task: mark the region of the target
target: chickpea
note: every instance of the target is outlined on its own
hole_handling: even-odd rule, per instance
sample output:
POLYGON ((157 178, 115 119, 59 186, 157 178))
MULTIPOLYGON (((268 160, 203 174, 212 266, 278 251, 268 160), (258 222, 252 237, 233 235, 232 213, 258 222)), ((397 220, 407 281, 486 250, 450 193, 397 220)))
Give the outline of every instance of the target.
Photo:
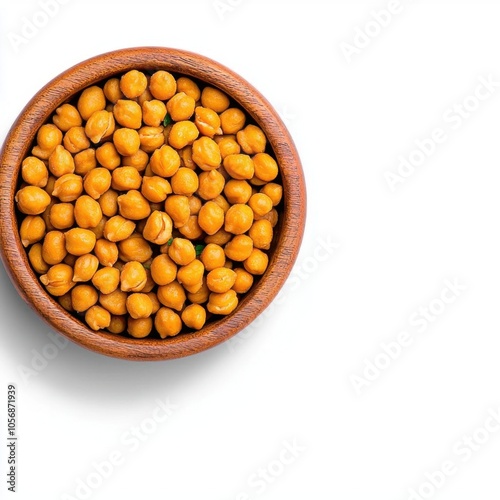
POLYGON ((21 241, 24 247, 27 247, 43 239, 45 235, 46 231, 46 226, 45 222, 43 218, 39 216, 27 216, 22 222, 20 227, 20 231, 21 241))
POLYGON ((235 140, 235 136, 220 136, 219 140, 215 139, 219 147, 221 154, 222 159, 225 159, 227 156, 235 154, 241 154, 241 148, 237 141, 235 140))
POLYGON ((236 273, 230 269, 225 267, 221 267, 212 270, 208 274, 206 278, 207 286, 211 292, 220 293, 225 293, 230 290, 233 286, 236 280, 236 273))
POLYGON ((246 120, 246 116, 244 112, 240 109, 236 108, 229 108, 222 113, 220 117, 222 129, 225 134, 235 134, 241 130, 242 130, 245 125, 246 120))
MULTIPOLYGON (((142 104, 145 102, 153 100, 154 98, 149 89, 150 88, 146 88, 146 89, 136 100, 141 106, 142 108, 142 104)), ((149 86, 149 81, 150 79, 147 75, 148 84, 149 86)))
POLYGON ((210 292, 207 286, 205 281, 203 281, 201 287, 196 292, 187 294, 187 297, 190 302, 198 304, 203 304, 207 302, 208 301, 210 292))
POLYGON ((134 231, 136 227, 135 223, 119 215, 117 215, 110 218, 106 223, 104 229, 104 237, 110 241, 115 242, 121 241, 126 239, 130 237, 134 231))
POLYGON ((65 243, 65 234, 60 231, 54 230, 47 233, 42 244, 42 255, 43 259, 47 264, 51 265, 55 265, 60 263, 63 261, 67 254, 65 243))
POLYGON ((148 336, 151 332, 153 327, 153 320, 151 317, 147 318, 143 318, 135 319, 131 317, 128 317, 127 324, 127 331, 132 337, 137 338, 144 338, 148 336))
POLYGON ((86 254, 77 258, 74 265, 74 269, 73 282, 85 282, 90 281, 96 272, 99 266, 99 262, 98 258, 94 255, 90 254, 86 254))
POLYGON ((279 219, 278 213, 276 209, 273 209, 268 213, 261 217, 255 217, 255 220, 268 220, 271 224, 273 228, 276 226, 279 219))
POLYGON ((202 288, 203 284, 203 279, 191 285, 184 284, 183 286, 187 294, 194 294, 198 292, 202 288))
POLYGON ((275 160, 271 156, 266 153, 259 153, 254 156, 253 160, 255 171, 255 176, 260 180, 265 182, 269 182, 273 180, 277 177, 278 173, 278 166, 275 160))
POLYGON ((139 172, 133 167, 119 167, 112 171, 112 180, 111 187, 115 190, 120 191, 137 190, 141 188, 142 178, 139 172))
POLYGON ((129 261, 122 267, 120 278, 120 287, 123 292, 140 292, 145 288, 148 280, 146 270, 142 264, 136 261, 129 261))
POLYGON ((36 243, 29 249, 28 256, 30 263, 35 271, 39 274, 47 273, 49 266, 43 259, 42 252, 43 254, 42 247, 42 243, 36 243))
POLYGON ((87 229, 73 228, 65 233, 66 248, 67 252, 73 255, 79 256, 84 255, 91 252, 94 248, 96 241, 96 235, 91 231, 87 229))
POLYGON ((76 154, 74 157, 75 169, 75 173, 83 176, 93 169, 97 167, 96 153, 94 148, 90 148, 76 154))
POLYGON ((266 148, 267 141, 266 137, 264 133, 260 128, 255 125, 249 124, 244 129, 239 131, 236 135, 237 136, 237 140, 244 152, 251 155, 264 152, 266 148))
POLYGON ((108 294, 99 293, 99 304, 113 315, 123 315, 127 314, 126 299, 127 301, 128 294, 118 289, 108 294))
POLYGON ((249 258, 244 261, 244 266, 246 270, 250 273, 254 275, 262 275, 266 271, 268 264, 268 257, 266 253, 259 249, 254 248, 249 258))
POLYGON ((177 90, 177 83, 174 77, 168 72, 163 70, 159 70, 154 73, 151 77, 149 85, 149 89, 152 95, 157 99, 162 101, 166 101, 174 96, 177 90))
POLYGON ((66 174, 74 173, 75 167, 74 160, 70 152, 61 145, 57 145, 51 154, 49 158, 48 165, 50 172, 56 177, 60 177, 66 174))
POLYGON ((117 123, 123 127, 134 129, 140 129, 142 125, 142 108, 137 102, 129 100, 119 99, 115 104, 113 108, 113 114, 117 123))
POLYGON ((123 99, 124 96, 120 88, 120 80, 117 78, 111 78, 106 81, 103 87, 103 91, 105 96, 107 100, 114 104, 120 99, 123 99))
POLYGON ((187 265, 182 266, 178 269, 177 276, 177 281, 185 287, 195 286, 197 284, 202 282, 205 268, 202 262, 195 258, 192 262, 187 265))
POLYGON ((118 248, 116 243, 101 238, 97 240, 94 248, 94 252, 98 259, 100 264, 105 267, 113 267, 118 259, 118 248))
POLYGON ((119 242, 118 241, 119 258, 124 262, 136 261, 142 263, 144 263, 150 259, 153 252, 151 247, 147 241, 139 234, 133 234, 128 238, 119 242))
POLYGON ((139 134, 136 130, 129 128, 122 128, 115 130, 113 136, 113 142, 119 154, 125 156, 130 156, 136 154, 140 147, 140 139, 139 134))
POLYGON ((64 136, 63 140, 63 144, 67 151, 68 151, 72 154, 75 154, 84 150, 90 147, 90 143, 85 133, 84 127, 73 127, 68 130, 64 136))
POLYGON ((224 196, 220 195, 216 197, 212 200, 215 203, 223 210, 224 214, 226 214, 230 207, 230 205, 224 196))
POLYGON ((109 294, 113 292, 117 289, 120 282, 120 271, 113 267, 106 267, 100 269, 93 275, 92 279, 92 283, 95 287, 100 292, 104 294, 109 294))
POLYGON ((62 296, 58 298, 58 302, 66 311, 71 312, 75 312, 72 306, 71 295, 71 294, 72 293, 68 292, 62 296))
POLYGON ((159 334, 162 339, 169 337, 175 336, 181 332, 182 328, 182 321, 180 316, 171 309, 167 307, 163 307, 158 310, 155 316, 154 325, 159 334))
POLYGON ((196 251, 193 243, 189 240, 182 238, 174 238, 171 244, 168 249, 168 255, 174 262, 180 266, 185 266, 191 263, 196 257, 196 251))
POLYGON ((225 224, 224 229, 229 232, 237 235, 242 234, 248 231, 253 223, 254 219, 254 215, 252 209, 248 205, 240 204, 235 204, 230 207, 225 217, 225 224))
POLYGON ((273 207, 273 203, 271 199, 266 195, 262 193, 253 194, 248 203, 248 204, 253 211, 255 216, 263 216, 270 212, 273 207))
POLYGON ((73 268, 78 257, 75 256, 70 254, 67 254, 63 261, 63 262, 73 268))
POLYGON ((242 262, 249 258, 252 252, 254 246, 252 238, 246 235, 241 234, 235 236, 232 240, 228 242, 224 248, 225 255, 230 259, 237 262, 242 262))
POLYGON ((207 171, 215 169, 220 167, 222 159, 218 145, 213 139, 204 136, 193 142, 193 148, 192 159, 202 170, 207 171))
POLYGON ((206 86, 203 90, 201 96, 201 102, 203 106, 209 108, 213 110, 217 113, 222 113, 229 107, 230 103, 228 96, 220 90, 213 87, 206 86))
POLYGON ((188 168, 184 167, 180 167, 175 174, 171 177, 171 185, 172 189, 175 194, 180 195, 190 196, 198 190, 199 184, 199 180, 197 174, 192 170, 188 168))
POLYGON ((187 327, 196 330, 200 330, 204 325, 206 321, 206 312, 205 308, 198 304, 191 304, 184 309, 181 315, 181 319, 187 327))
POLYGON ((87 310, 85 314, 85 320, 88 325, 92 330, 97 331, 101 329, 104 329, 109 327, 111 323, 111 316, 109 312, 105 309, 98 305, 94 305, 87 310))
POLYGON ((120 82, 120 90, 126 97, 130 99, 138 97, 146 90, 148 83, 147 79, 145 74, 139 71, 135 70, 131 70, 126 73, 121 77, 120 82))
POLYGON ((187 196, 179 195, 172 195, 168 196, 165 202, 165 212, 171 217, 176 228, 181 227, 187 223, 190 217, 189 200, 187 196))
POLYGON ((196 104, 194 99, 190 96, 183 92, 179 92, 170 99, 167 104, 167 109, 173 121, 178 122, 178 121, 189 120, 194 113, 196 104))
POLYGON ((82 124, 82 118, 77 108, 70 104, 66 103, 56 109, 56 112, 52 119, 54 123, 62 132, 66 132, 73 127, 80 127, 82 124))
POLYGON ((101 208, 101 210, 104 216, 111 217, 115 216, 118 212, 118 204, 117 200, 118 196, 118 193, 112 189, 109 189, 98 198, 98 202, 101 208))
POLYGON ((283 191, 282 186, 276 183, 268 182, 261 188, 260 192, 267 195, 272 200, 273 206, 277 206, 281 202, 283 191))
POLYGON ((156 127, 152 127, 144 126, 139 130, 139 134, 141 143, 141 149, 147 153, 151 153, 161 147, 165 142, 164 129, 162 126, 156 127))
POLYGON ((130 156, 126 156, 122 158, 122 166, 130 166, 136 168, 137 171, 142 172, 146 169, 149 162, 149 156, 146 152, 141 149, 134 154, 130 156))
POLYGON ((46 161, 58 145, 61 145, 63 137, 62 131, 54 125, 50 124, 46 124, 39 128, 37 135, 37 145, 32 150, 32 155, 46 161))
POLYGON ((150 299, 152 303, 152 315, 156 314, 161 307, 161 303, 159 301, 157 296, 155 292, 148 292, 147 295, 150 299))
POLYGON ((236 279, 234 284, 232 288, 236 293, 241 294, 247 293, 251 288, 253 284, 254 280, 253 275, 249 273, 249 272, 242 268, 235 268, 234 271, 236 275, 236 279))
POLYGON ((224 224, 224 211, 215 201, 209 201, 204 204, 200 210, 198 217, 198 222, 200 226, 208 235, 212 235, 221 229, 224 224))
POLYGON ((73 287, 71 291, 71 299, 72 307, 75 311, 80 313, 85 311, 96 304, 98 300, 98 294, 95 288, 89 285, 78 285, 73 287))
POLYGON ((262 219, 255 222, 249 230, 248 234, 253 241, 254 247, 263 250, 269 250, 270 248, 273 237, 273 228, 271 222, 265 219, 262 219))
POLYGON ((207 308, 210 313, 218 315, 228 315, 232 313, 236 308, 238 304, 238 296, 234 290, 230 290, 224 293, 210 293, 207 308))
POLYGON ((83 180, 80 175, 72 174, 65 174, 56 180, 52 194, 53 196, 58 197, 60 201, 65 203, 74 201, 80 196, 83 191, 83 180))
POLYGON ((180 149, 192 144, 196 140, 199 135, 199 131, 195 124, 190 121, 181 121, 175 123, 172 127, 168 137, 168 142, 173 148, 180 149))
POLYGON ((151 170, 157 175, 161 177, 171 177, 176 173, 180 166, 180 157, 177 151, 174 150, 171 146, 163 145, 160 149, 156 150, 151 157, 151 170))
POLYGON ((83 180, 83 186, 85 190, 89 196, 96 200, 100 198, 103 194, 107 192, 111 185, 112 179, 111 174, 108 169, 102 167, 98 167, 88 172, 85 176, 83 180))
POLYGON ((199 176, 199 186, 197 194, 204 200, 211 200, 215 198, 221 194, 224 188, 225 184, 225 179, 217 170, 213 170, 208 172, 202 172, 199 176))
POLYGON ((252 196, 252 188, 248 182, 244 180, 239 180, 233 179, 228 181, 225 185, 224 189, 224 193, 229 203, 234 204, 246 204, 252 196))
POLYGON ((74 215, 77 225, 81 228, 87 229, 96 227, 102 219, 103 214, 99 203, 91 197, 87 195, 83 195, 76 200, 74 210, 74 215))
POLYGON ((226 257, 224 249, 219 245, 214 244, 210 242, 203 250, 200 256, 200 258, 206 270, 209 272, 217 268, 223 267, 225 265, 226 257))
POLYGON ((103 91, 100 87, 96 86, 92 86, 85 89, 80 96, 77 103, 77 107, 82 119, 87 121, 94 113, 105 109, 106 105, 106 99, 103 91))
POLYGON ((186 238, 192 240, 197 240, 202 238, 204 234, 203 230, 201 228, 198 223, 198 217, 191 214, 186 224, 178 228, 180 234, 186 238))
POLYGON ((127 311, 133 319, 147 318, 151 316, 153 308, 153 304, 150 298, 147 294, 143 293, 133 293, 127 296, 126 305, 127 311))
POLYGON ((119 316, 111 315, 111 319, 110 324, 107 328, 108 331, 113 334, 117 335, 123 333, 127 328, 127 319, 123 316, 119 316))
POLYGON ((112 135, 115 129, 115 121, 113 113, 105 110, 101 110, 93 113, 86 123, 85 128, 85 133, 90 140, 95 144, 96 144, 109 137, 112 135))
POLYGON ((185 77, 181 77, 177 79, 177 92, 183 92, 193 98, 195 102, 199 101, 201 97, 201 92, 198 86, 192 79, 185 77))
POLYGON ((158 127, 163 121, 167 113, 167 108, 165 104, 161 101, 156 99, 142 102, 142 119, 147 126, 158 127))
POLYGON ((107 142, 103 144, 103 145, 96 149, 96 158, 99 164, 103 167, 111 171, 118 167, 121 163, 121 158, 116 149, 115 145, 111 142, 107 142))
POLYGON ((191 215, 198 215, 202 205, 202 201, 196 196, 190 196, 189 198, 188 196, 188 201, 191 215))
POLYGON ((230 155, 225 158, 223 162, 224 168, 233 179, 243 180, 247 179, 251 179, 254 175, 254 164, 251 157, 245 154, 237 154, 235 155, 230 155))
POLYGON ((23 160, 21 169, 21 173, 23 181, 30 185, 42 188, 46 186, 48 181, 49 175, 48 169, 43 161, 33 156, 29 156, 23 160))
POLYGON ((173 260, 166 254, 160 254, 154 258, 151 264, 151 276, 155 283, 161 286, 167 285, 175 280, 177 275, 177 266, 173 260))
POLYGON ((163 286, 159 286, 157 293, 158 299, 162 305, 175 310, 180 311, 184 308, 184 306, 186 299, 186 294, 184 289, 181 284, 177 281, 173 281, 173 282, 163 286))
POLYGON ((147 240, 158 245, 162 245, 168 242, 172 235, 172 229, 173 225, 172 220, 167 213, 159 211, 154 211, 148 218, 143 231, 143 237, 147 240))
POLYGON ((165 179, 159 176, 152 176, 150 177, 144 177, 142 180, 141 194, 149 201, 153 203, 160 203, 166 201, 167 195, 172 193, 172 188, 169 182, 165 179))
POLYGON ((223 229, 218 230, 214 235, 209 235, 204 239, 205 243, 209 244, 211 243, 216 244, 221 246, 224 245, 230 241, 233 237, 233 235, 223 229))
POLYGON ((67 229, 73 226, 75 222, 74 211, 74 206, 70 203, 58 203, 51 206, 49 214, 49 219, 51 224, 54 228, 59 230, 63 229, 67 229))
POLYGON ((71 290, 75 284, 72 280, 73 274, 73 269, 69 266, 65 264, 56 264, 48 269, 47 273, 41 276, 40 280, 50 294, 57 297, 63 296, 71 290))
POLYGON ((131 190, 117 198, 120 215, 130 220, 139 220, 147 218, 152 211, 148 202, 138 190, 131 190))

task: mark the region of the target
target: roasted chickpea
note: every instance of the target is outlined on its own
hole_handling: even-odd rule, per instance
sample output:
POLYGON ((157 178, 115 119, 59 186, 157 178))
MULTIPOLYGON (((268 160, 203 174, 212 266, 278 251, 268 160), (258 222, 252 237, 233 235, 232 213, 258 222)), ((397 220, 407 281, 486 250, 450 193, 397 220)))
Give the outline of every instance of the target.
POLYGON ((244 180, 239 180, 233 179, 228 181, 225 185, 224 189, 224 193, 229 203, 234 204, 246 204, 252 196, 252 188, 248 182, 244 180))
POLYGON ((268 182, 261 188, 260 192, 267 195, 272 200, 273 206, 277 206, 281 202, 283 191, 282 186, 276 183, 268 182))
POLYGON ((47 264, 52 265, 58 264, 62 262, 66 256, 67 252, 65 242, 65 234, 60 231, 53 230, 48 232, 45 236, 44 240, 42 244, 42 255, 43 259, 47 264))
POLYGON ((201 102, 204 107, 209 108, 213 110, 217 113, 222 113, 229 107, 230 103, 228 96, 220 90, 213 87, 208 86, 203 89, 201 96, 201 102))
POLYGON ((206 284, 205 279, 202 283, 201 287, 196 292, 187 294, 187 297, 190 302, 198 304, 203 304, 207 302, 208 301, 210 292, 206 284))
POLYGON ((207 272, 209 272, 217 268, 223 267, 225 265, 226 257, 224 249, 219 245, 211 243, 205 247, 201 253, 200 258, 207 272))
POLYGON ((147 126, 158 127, 163 121, 167 113, 167 108, 165 104, 161 101, 156 99, 142 102, 142 118, 144 122, 147 126))
POLYGON ((75 154, 84 150, 90 147, 90 143, 85 133, 84 127, 73 127, 68 130, 64 136, 63 140, 63 144, 67 151, 68 151, 72 154, 75 154))
POLYGON ((270 248, 273 237, 273 229, 272 225, 267 219, 262 219, 254 222, 248 233, 249 237, 252 239, 254 247, 263 250, 269 250, 270 248))
POLYGON ((49 173, 47 168, 44 162, 38 158, 33 156, 29 156, 23 160, 21 169, 21 173, 23 181, 30 185, 42 188, 46 186, 48 181, 49 173))
POLYGON ((135 319, 131 317, 128 317, 127 324, 127 331, 132 337, 137 338, 144 338, 148 336, 151 332, 153 327, 153 320, 151 317, 147 318, 143 318, 135 319))
POLYGON ((218 114, 214 110, 201 106, 195 107, 195 118, 194 122, 196 126, 202 135, 211 138, 215 137, 213 136, 222 134, 221 122, 218 114))
POLYGON ((168 112, 172 119, 177 122, 190 119, 193 114, 195 110, 195 101, 192 97, 188 95, 183 92, 179 92, 170 99, 167 104, 167 108, 168 112))
POLYGON ((94 248, 96 241, 96 235, 91 231, 87 229, 73 228, 65 233, 66 248, 67 252, 73 255, 80 256, 91 252, 94 248))
POLYGON ((119 334, 124 333, 127 328, 127 319, 125 316, 121 316, 111 315, 111 319, 110 324, 107 328, 107 329, 110 333, 118 335, 119 334))
POLYGON ((92 170, 85 175, 83 182, 83 186, 85 190, 89 196, 96 200, 102 195, 110 188, 112 180, 112 176, 108 169, 101 167, 92 170))
POLYGON ((124 262, 136 261, 142 263, 144 263, 150 259, 153 252, 151 247, 147 241, 139 234, 133 234, 128 238, 119 242, 118 244, 119 254, 119 258, 124 262))
POLYGON ((135 319, 146 318, 150 317, 152 313, 153 309, 153 304, 150 298, 147 294, 143 293, 133 293, 127 296, 126 302, 126 306, 127 310, 131 317, 135 319))
POLYGON ((248 204, 253 211, 255 216, 263 216, 271 211, 273 207, 273 203, 271 199, 266 195, 262 193, 253 194, 248 202, 248 204))
POLYGON ((118 167, 121 163, 121 158, 116 149, 115 145, 111 142, 107 142, 103 144, 103 145, 96 149, 96 158, 99 164, 103 167, 111 171, 118 167))
POLYGON ((157 292, 158 298, 161 304, 169 308, 179 311, 183 309, 186 299, 186 294, 184 289, 178 281, 174 281, 164 286, 159 286, 157 292))
POLYGON ((180 167, 177 171, 172 177, 170 182, 172 189, 175 194, 180 195, 190 196, 198 190, 199 184, 199 180, 197 174, 192 170, 188 168, 184 167, 180 167))
POLYGON ((259 249, 254 248, 249 258, 244 261, 244 266, 246 270, 250 273, 254 275, 262 275, 266 271, 268 264, 268 257, 266 253, 259 249))
POLYGON ((194 286, 199 283, 201 285, 205 269, 203 264, 199 259, 195 259, 187 265, 182 266, 178 269, 177 276, 177 281, 185 287, 189 287, 194 286))
POLYGON ((153 203, 160 203, 166 201, 167 195, 172 193, 172 188, 169 182, 165 179, 159 176, 152 176, 142 178, 141 194, 149 201, 153 203))
POLYGON ((93 286, 87 285, 78 285, 73 287, 71 291, 71 299, 72 307, 75 311, 80 313, 85 311, 96 304, 98 300, 98 294, 96 290, 93 286))
POLYGON ((223 162, 224 168, 233 179, 243 180, 248 179, 252 179, 255 173, 254 169, 254 165, 251 157, 245 154, 237 154, 233 155, 230 155, 225 158, 223 162))
POLYGON ((224 251, 227 257, 232 260, 238 262, 242 262, 246 260, 251 254, 254 246, 252 238, 244 234, 240 234, 235 236, 232 240, 228 242, 224 248, 224 251))
POLYGON ((105 96, 107 100, 114 104, 120 99, 123 99, 124 96, 120 88, 120 80, 117 78, 111 78, 106 81, 103 87, 103 91, 105 96))
POLYGON ((236 275, 236 279, 234 284, 233 289, 236 293, 241 294, 247 293, 253 285, 254 279, 253 275, 249 273, 249 272, 242 268, 235 268, 234 271, 236 275))
POLYGON ((171 244, 168 249, 168 256, 177 264, 181 266, 185 266, 192 262, 196 257, 196 251, 193 243, 189 240, 182 238, 174 238, 171 244))
POLYGON ((208 235, 212 235, 219 231, 224 224, 224 211, 215 201, 209 201, 204 204, 200 210, 198 217, 198 222, 200 226, 208 235))
POLYGON ((123 99, 119 99, 113 107, 113 114, 117 123, 123 127, 134 129, 140 129, 142 125, 142 111, 141 107, 137 102, 123 99))
POLYGON ((128 294, 124 292, 119 289, 117 289, 109 294, 99 294, 99 304, 107 310, 113 315, 123 315, 127 314, 126 299, 127 301, 128 294))
POLYGON ((117 215, 110 218, 106 223, 104 227, 104 237, 110 241, 115 242, 121 241, 126 239, 130 237, 135 230, 136 224, 130 220, 127 219, 119 215, 117 215))
POLYGON ((168 142, 172 147, 177 149, 181 149, 188 145, 192 144, 196 140, 199 135, 199 130, 193 122, 189 121, 179 121, 174 124, 171 129, 168 138, 168 142))
POLYGON ((230 207, 225 216, 225 224, 224 229, 229 232, 238 235, 247 232, 250 228, 254 220, 254 215, 252 209, 248 205, 240 204, 235 204, 230 207))
POLYGON ((122 166, 130 166, 135 168, 139 172, 144 172, 149 164, 149 155, 143 150, 139 149, 135 154, 130 156, 126 156, 122 158, 122 166))
POLYGON ((267 141, 266 137, 264 133, 260 128, 252 124, 248 124, 244 129, 239 131, 236 135, 237 136, 237 140, 244 152, 251 155, 264 152, 266 148, 267 141))
POLYGON ((120 282, 120 271, 113 267, 105 267, 97 271, 92 278, 92 283, 100 292, 104 294, 108 294, 113 292, 117 289, 120 282))
POLYGON ((97 270, 99 266, 99 262, 98 258, 94 255, 90 254, 86 254, 77 258, 74 265, 74 271, 73 282, 86 282, 91 280, 97 270))
POLYGON ((224 188, 225 184, 225 179, 217 170, 213 170, 209 172, 202 172, 199 176, 199 187, 197 193, 202 199, 207 200, 211 200, 215 198, 221 194, 224 188))
POLYGON ((227 156, 235 154, 241 154, 241 148, 233 135, 228 135, 230 136, 225 135, 225 136, 216 137, 215 139, 219 147, 221 154, 222 159, 225 159, 227 156))
POLYGON ((109 189, 98 198, 98 202, 101 208, 102 214, 108 217, 114 217, 118 212, 118 204, 117 200, 118 196, 118 193, 112 189, 109 189))
POLYGON ((278 219, 279 218, 278 213, 276 209, 274 209, 261 217, 255 217, 255 220, 268 220, 271 224, 273 228, 277 225, 278 219))
POLYGON ((59 198, 60 201, 65 203, 74 201, 80 196, 83 191, 83 180, 81 176, 74 174, 65 174, 56 180, 52 194, 55 197, 59 198))
POLYGON ((98 305, 94 305, 87 310, 85 314, 85 320, 88 325, 92 330, 97 331, 101 329, 109 328, 111 321, 111 316, 109 312, 105 309, 98 305))
POLYGON ((220 167, 222 159, 218 145, 213 139, 204 136, 193 142, 193 148, 192 159, 202 170, 209 171, 220 167))
POLYGON ((72 280, 73 274, 73 269, 69 266, 65 264, 56 264, 48 269, 47 273, 41 276, 40 280, 50 294, 57 297, 63 296, 71 290, 75 284, 72 280))
POLYGON ((177 91, 185 93, 193 98, 195 102, 199 101, 201 97, 201 92, 198 86, 192 79, 185 77, 181 77, 177 79, 177 91))
POLYGON ((68 292, 67 293, 60 297, 58 297, 58 302, 66 311, 70 312, 74 312, 73 306, 72 305, 71 294, 72 293, 68 292))
POLYGON ((182 311, 181 317, 182 320, 187 327, 196 330, 200 330, 204 325, 206 321, 206 312, 205 308, 198 304, 191 304, 182 311))
POLYGON ((80 96, 78 100, 77 107, 80 115, 83 120, 88 120, 94 113, 105 109, 106 105, 106 98, 103 91, 100 87, 96 86, 92 86, 85 89, 80 96))
POLYGON ((91 197, 87 195, 83 195, 76 200, 74 210, 74 215, 77 225, 81 228, 87 229, 96 227, 102 219, 103 214, 99 203, 91 197))
POLYGON ((163 307, 158 310, 155 316, 154 325, 159 334, 162 339, 169 337, 174 336, 180 333, 182 329, 182 321, 180 316, 175 312, 171 309, 167 307, 163 307))
POLYGON ((203 237, 204 233, 199 225, 198 221, 198 217, 191 214, 188 220, 183 226, 178 228, 179 233, 186 238, 192 240, 197 240, 203 237))
POLYGON ((164 128, 161 126, 157 127, 153 127, 143 126, 139 131, 139 135, 141 143, 141 149, 147 153, 151 153, 161 147, 165 143, 164 128))
POLYGON ((138 97, 146 90, 148 83, 147 78, 145 74, 139 71, 135 70, 131 70, 126 73, 121 77, 120 82, 120 90, 127 98, 132 99, 138 97))
POLYGON ((196 196, 190 196, 189 198, 188 196, 188 201, 191 215, 198 215, 202 205, 202 201, 196 196))
POLYGON ((109 137, 114 133, 115 127, 115 121, 113 113, 104 110, 100 110, 93 113, 86 123, 85 128, 85 133, 90 140, 95 144, 96 144, 109 137))
POLYGON ((70 152, 63 147, 62 145, 58 145, 51 154, 48 161, 48 166, 51 173, 56 177, 60 177, 66 174, 74 173, 75 167, 74 160, 70 152))
POLYGON ((224 196, 220 195, 216 197, 212 200, 215 203, 223 210, 224 214, 226 214, 230 207, 230 205, 224 196))
POLYGON ((178 195, 172 195, 168 196, 165 202, 165 212, 172 218, 175 228, 180 227, 184 225, 188 222, 190 216, 189 201, 188 196, 178 195))
POLYGON ((206 278, 207 286, 211 292, 220 293, 225 293, 230 290, 233 286, 236 280, 236 273, 230 269, 225 267, 221 267, 212 270, 208 274, 206 278))
POLYGON ((228 315, 232 313, 236 308, 238 304, 238 296, 234 290, 230 290, 224 293, 210 293, 208 302, 207 306, 207 310, 213 314, 220 315, 228 315))
POLYGON ((82 118, 79 112, 73 105, 66 103, 56 109, 56 112, 52 119, 54 123, 61 131, 65 132, 74 127, 80 127, 82 124, 82 118))
POLYGON ((27 216, 22 222, 20 227, 20 231, 21 241, 24 247, 27 247, 43 239, 45 235, 46 231, 46 226, 45 222, 43 218, 39 216, 27 216))
POLYGON ((36 243, 29 249, 28 256, 30 263, 35 271, 39 274, 43 274, 47 272, 50 266, 43 260, 42 252, 43 254, 42 247, 42 243, 36 243))
POLYGON ((120 278, 120 286, 122 291, 127 292, 140 292, 145 288, 148 280, 146 270, 142 264, 136 261, 129 261, 122 267, 120 278))
POLYGON ((74 211, 74 206, 70 203, 56 203, 50 207, 49 218, 51 224, 54 228, 59 230, 63 229, 67 229, 73 226, 75 222, 74 211))
POLYGON ((154 211, 148 218, 142 234, 145 239, 157 245, 162 245, 168 242, 171 238, 173 225, 172 220, 167 213, 159 211, 154 211))
POLYGON ((222 246, 229 242, 233 237, 233 234, 230 233, 221 228, 219 231, 218 231, 213 235, 209 235, 204 239, 205 243, 209 244, 211 243, 216 244, 222 246))
POLYGON ((164 144, 160 149, 156 150, 151 157, 151 170, 157 175, 163 177, 171 177, 176 173, 180 166, 181 161, 178 152, 170 146, 164 144))
POLYGON ((154 73, 151 77, 149 85, 149 89, 152 95, 157 99, 162 101, 166 101, 174 96, 177 90, 177 83, 174 77, 168 72, 163 70, 159 70, 154 73))
POLYGON ((137 190, 141 188, 142 178, 139 172, 133 167, 119 167, 112 171, 112 180, 111 187, 115 190, 120 191, 137 190))
POLYGON ((255 176, 260 180, 265 182, 269 182, 273 180, 277 177, 278 173, 278 166, 275 160, 271 156, 266 153, 259 153, 254 156, 253 160, 255 171, 255 176))
POLYGON ((221 126, 224 134, 235 134, 241 130, 242 130, 245 125, 246 119, 246 115, 241 109, 237 108, 229 108, 222 113, 220 117, 221 121, 221 126))
POLYGON ((115 130, 113 136, 113 142, 119 154, 125 156, 130 156, 136 154, 140 147, 140 138, 138 133, 136 130, 129 128, 122 128, 115 130))
POLYGON ((118 248, 116 243, 104 239, 97 240, 94 248, 94 252, 98 259, 101 265, 105 267, 113 267, 118 259, 118 248))
POLYGON ((117 198, 120 215, 130 220, 140 220, 149 216, 151 212, 151 208, 148 202, 138 190, 131 190, 117 198))
POLYGON ((177 275, 177 266, 173 260, 166 254, 161 254, 154 258, 151 264, 151 276, 155 283, 161 286, 167 285, 175 280, 177 275))
POLYGON ((80 175, 84 175, 97 166, 96 153, 94 148, 90 148, 76 154, 74 157, 75 167, 75 173, 80 175))
POLYGON ((62 131, 56 126, 52 124, 46 124, 41 126, 37 134, 37 145, 32 150, 32 155, 46 161, 50 156, 56 147, 62 143, 63 135, 62 131))

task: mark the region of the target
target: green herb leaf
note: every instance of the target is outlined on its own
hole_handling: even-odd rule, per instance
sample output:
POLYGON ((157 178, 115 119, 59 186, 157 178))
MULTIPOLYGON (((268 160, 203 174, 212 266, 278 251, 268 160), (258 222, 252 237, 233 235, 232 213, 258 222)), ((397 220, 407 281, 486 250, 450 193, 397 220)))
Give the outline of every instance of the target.
POLYGON ((197 244, 196 246, 195 244, 196 256, 199 257, 203 251, 205 247, 205 245, 203 244, 197 244))
POLYGON ((172 238, 170 238, 167 243, 168 246, 170 246, 173 242, 174 239, 172 238))
POLYGON ((163 123, 163 124, 165 127, 172 123, 173 121, 168 112, 164 118, 163 123))

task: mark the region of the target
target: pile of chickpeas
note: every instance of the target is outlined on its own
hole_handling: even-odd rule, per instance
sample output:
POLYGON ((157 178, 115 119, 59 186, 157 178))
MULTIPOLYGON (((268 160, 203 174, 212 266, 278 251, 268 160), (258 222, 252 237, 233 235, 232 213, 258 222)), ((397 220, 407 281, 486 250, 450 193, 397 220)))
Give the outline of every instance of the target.
POLYGON ((257 278, 266 272, 282 194, 278 164, 270 152, 265 134, 236 103, 220 90, 184 76, 177 77, 166 71, 147 72, 132 70, 85 89, 74 99, 61 105, 46 124, 39 128, 31 154, 22 161, 20 185, 15 197, 19 218, 20 237, 32 267, 47 290, 68 311, 85 321, 90 328, 140 338, 155 335, 162 339, 186 332, 200 330, 208 320, 231 314, 257 278))

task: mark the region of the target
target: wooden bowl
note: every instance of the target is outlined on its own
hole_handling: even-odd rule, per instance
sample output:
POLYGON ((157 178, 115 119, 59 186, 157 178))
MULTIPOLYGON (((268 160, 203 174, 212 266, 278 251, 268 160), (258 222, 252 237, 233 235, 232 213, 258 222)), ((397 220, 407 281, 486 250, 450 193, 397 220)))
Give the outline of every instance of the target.
POLYGON ((6 138, 0 157, 0 227, 1 257, 13 283, 24 300, 49 324, 67 338, 86 348, 105 355, 131 360, 163 360, 188 356, 215 346, 228 339, 250 324, 270 303, 284 284, 297 257, 304 230, 306 210, 306 191, 301 163, 292 139, 280 117, 265 98, 245 80, 221 64, 200 55, 180 50, 156 47, 142 47, 121 50, 100 55, 78 64, 55 78, 37 93, 20 114, 6 138), (164 340, 151 338, 141 339, 110 334, 103 331, 95 332, 65 310, 46 292, 30 265, 20 239, 14 199, 20 173, 20 165, 30 149, 40 126, 45 123, 58 107, 86 87, 131 69, 164 70, 198 79, 221 89, 241 105, 263 130, 279 164, 284 191, 283 209, 274 239, 267 271, 242 300, 234 313, 208 324, 198 332, 181 334, 164 340))

